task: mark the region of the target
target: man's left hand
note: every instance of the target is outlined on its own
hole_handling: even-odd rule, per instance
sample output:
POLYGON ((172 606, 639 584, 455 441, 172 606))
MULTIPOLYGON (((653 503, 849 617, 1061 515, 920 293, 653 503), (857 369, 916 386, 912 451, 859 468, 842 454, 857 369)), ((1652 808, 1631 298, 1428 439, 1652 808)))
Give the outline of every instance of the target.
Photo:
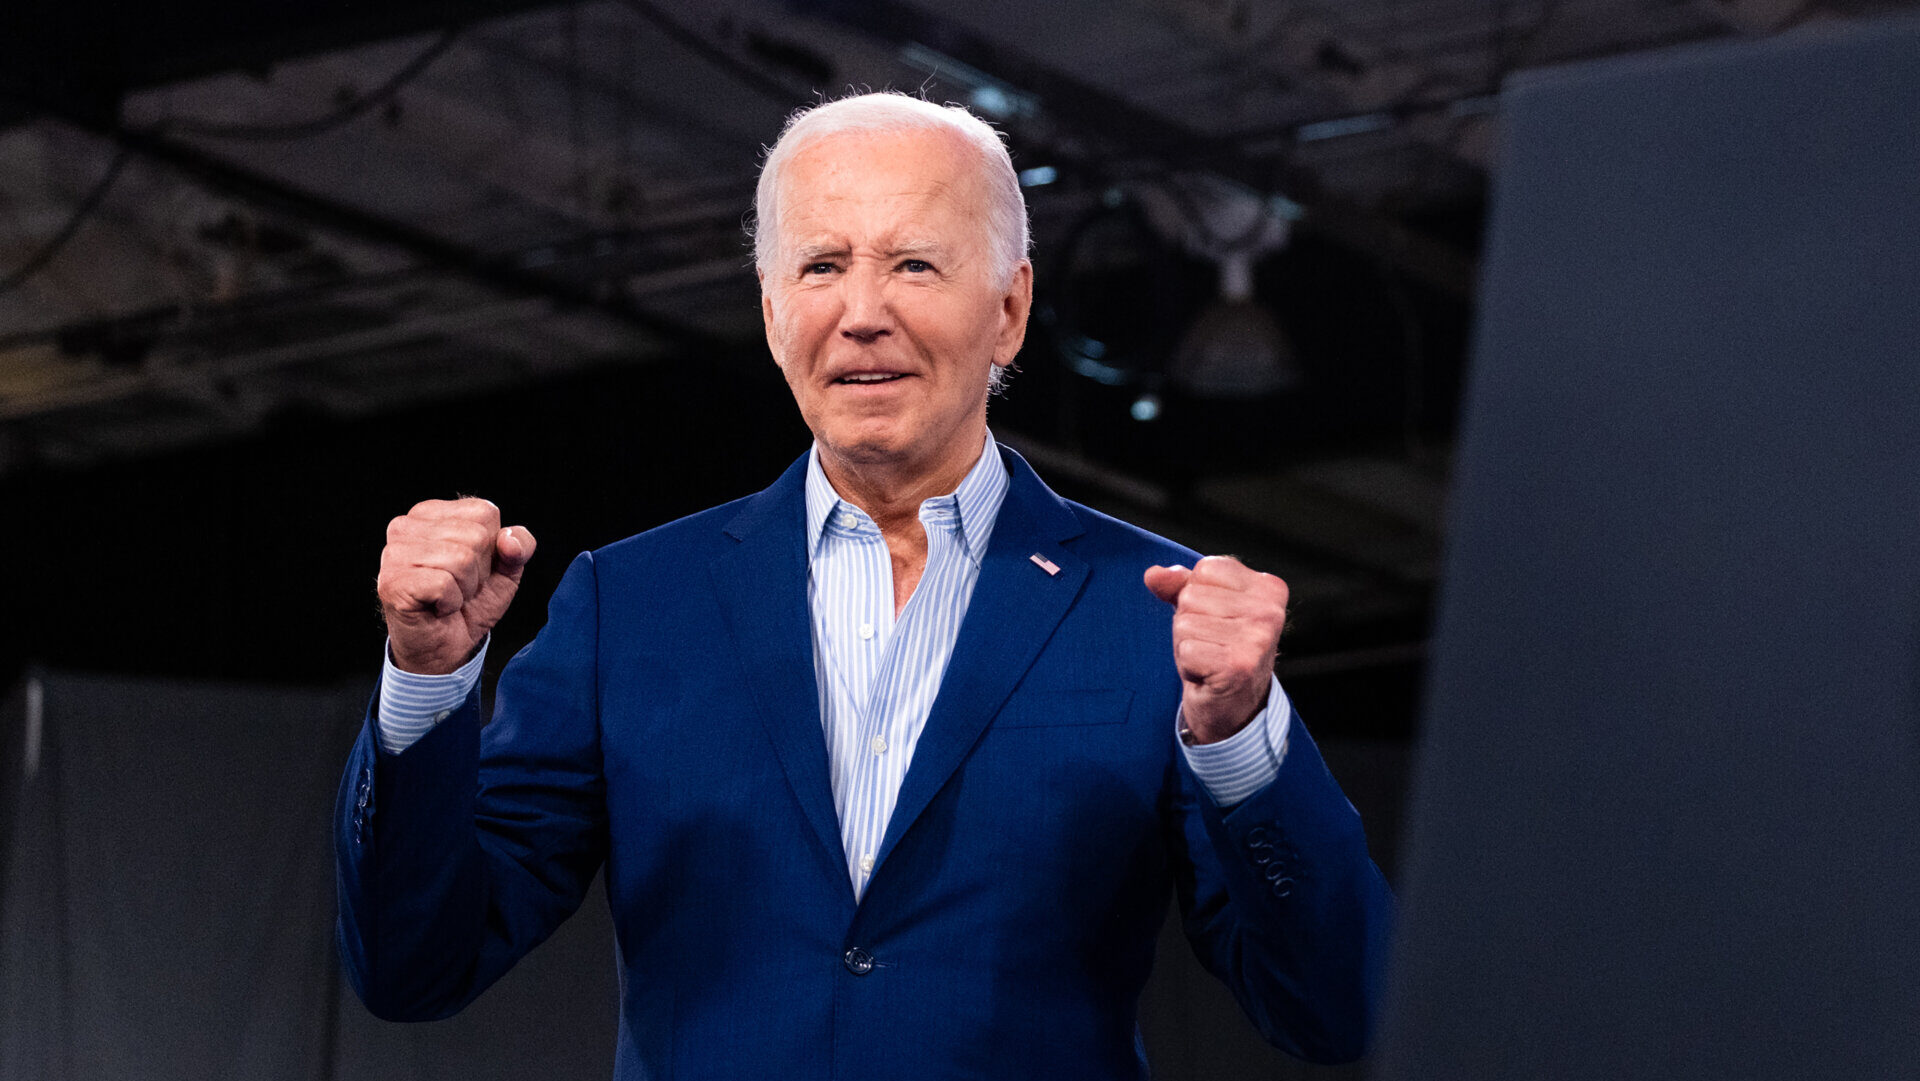
POLYGON ((1194 568, 1155 566, 1145 571, 1145 586, 1160 599, 1174 605, 1172 642, 1176 667, 1184 683, 1181 715, 1195 743, 1206 744, 1226 739, 1244 728, 1266 704, 1279 639, 1285 622, 1288 587, 1279 577, 1252 570, 1231 556, 1208 556, 1198 561, 1194 568))

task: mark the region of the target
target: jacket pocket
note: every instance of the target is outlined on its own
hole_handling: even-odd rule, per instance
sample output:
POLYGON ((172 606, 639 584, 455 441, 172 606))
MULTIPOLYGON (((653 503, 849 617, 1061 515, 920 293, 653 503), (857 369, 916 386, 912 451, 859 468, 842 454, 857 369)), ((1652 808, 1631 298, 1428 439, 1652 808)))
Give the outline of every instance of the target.
POLYGON ((1020 728, 1099 725, 1124 723, 1128 718, 1133 691, 1121 689, 1017 692, 1001 709, 993 723, 994 728, 1020 728))

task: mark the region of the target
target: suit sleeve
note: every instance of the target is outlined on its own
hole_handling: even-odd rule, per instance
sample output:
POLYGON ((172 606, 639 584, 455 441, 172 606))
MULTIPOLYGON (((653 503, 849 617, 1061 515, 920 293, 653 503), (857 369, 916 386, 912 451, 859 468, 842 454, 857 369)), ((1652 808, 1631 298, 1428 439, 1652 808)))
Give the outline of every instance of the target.
POLYGON ((1182 756, 1179 761, 1176 886, 1187 935, 1202 964, 1226 983, 1264 1037, 1283 1051, 1316 1062, 1348 1062, 1364 1053, 1373 1029, 1393 917, 1391 892, 1369 856, 1360 818, 1332 778, 1297 712, 1290 714, 1287 751, 1276 779, 1238 804, 1224 810, 1207 795, 1182 756))
POLYGON ((595 569, 590 553, 573 562, 551 602, 548 622, 535 641, 509 663, 498 687, 494 720, 483 727, 477 686, 453 714, 400 754, 384 753, 375 737, 374 704, 351 753, 336 805, 335 836, 339 899, 339 943, 348 979, 372 1013, 390 1020, 424 1020, 450 1016, 473 999, 576 910, 605 856, 606 832, 596 690, 598 607, 595 569))

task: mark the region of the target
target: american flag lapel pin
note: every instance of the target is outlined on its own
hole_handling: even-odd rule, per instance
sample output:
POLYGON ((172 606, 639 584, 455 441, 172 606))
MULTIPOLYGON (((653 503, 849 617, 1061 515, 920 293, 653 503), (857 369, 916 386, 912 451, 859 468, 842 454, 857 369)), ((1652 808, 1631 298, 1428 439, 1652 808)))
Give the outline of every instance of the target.
POLYGON ((1058 566, 1038 553, 1030 555, 1030 560, 1051 576, 1057 576, 1060 570, 1058 566))

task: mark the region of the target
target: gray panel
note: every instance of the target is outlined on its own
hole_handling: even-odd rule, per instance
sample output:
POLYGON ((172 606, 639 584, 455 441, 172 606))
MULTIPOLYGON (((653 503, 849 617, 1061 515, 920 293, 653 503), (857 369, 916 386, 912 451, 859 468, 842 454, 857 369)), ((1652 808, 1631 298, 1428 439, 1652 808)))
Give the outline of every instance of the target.
MULTIPOLYGON (((330 814, 339 772, 367 697, 364 689, 313 691, 52 674, 40 680, 46 736, 38 769, 19 790, 0 876, 0 1081, 74 1081, 105 1077, 484 1081, 539 1077, 604 1078, 612 1073, 616 999, 611 920, 599 889, 552 939, 456 1019, 420 1026, 375 1021, 343 987, 333 944, 334 890, 330 814)), ((8 738, 19 737, 26 686, 0 709, 8 738)))
POLYGON ((1409 826, 1402 933, 1379 1076, 1408 1078, 1910 1077, 1920 1061, 1920 970, 1916 689, 1920 579, 1920 23, 1905 21, 1644 57, 1525 78, 1505 95, 1505 161, 1494 215, 1445 588, 1409 826))
POLYGON ((109 1077, 325 1077, 333 961, 326 929, 332 918, 326 811, 333 786, 323 763, 337 758, 350 708, 337 695, 53 675, 37 680, 45 734, 37 769, 21 790, 19 824, 4 861, 6 907, 0 914, 0 1078, 40 1081, 109 1077))

